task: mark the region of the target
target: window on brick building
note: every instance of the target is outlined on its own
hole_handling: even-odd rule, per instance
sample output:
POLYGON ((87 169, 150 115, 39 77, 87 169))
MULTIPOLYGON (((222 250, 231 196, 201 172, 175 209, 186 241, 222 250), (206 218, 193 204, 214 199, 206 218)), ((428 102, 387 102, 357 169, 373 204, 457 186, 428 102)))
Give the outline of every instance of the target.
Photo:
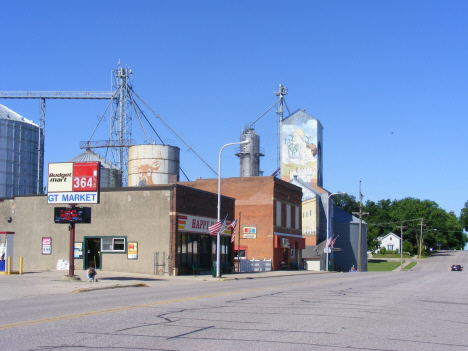
POLYGON ((237 251, 236 249, 235 254, 235 258, 242 257, 240 258, 245 258, 246 256, 246 251, 245 249, 241 249, 237 251))
POLYGON ((291 228, 291 205, 286 205, 286 228, 291 228))
POLYGON ((282 207, 282 203, 278 201, 276 203, 276 226, 281 227, 282 222, 281 224, 282 213, 281 211, 282 207))
POLYGON ((300 227, 300 219, 299 215, 300 207, 296 207, 295 210, 295 229, 299 229, 300 227))

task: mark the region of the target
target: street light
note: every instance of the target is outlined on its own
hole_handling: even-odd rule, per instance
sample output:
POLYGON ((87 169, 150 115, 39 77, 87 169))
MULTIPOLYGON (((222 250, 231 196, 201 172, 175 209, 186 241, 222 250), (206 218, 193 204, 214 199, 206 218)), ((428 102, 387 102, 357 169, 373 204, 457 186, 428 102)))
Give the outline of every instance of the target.
MULTIPOLYGON (((241 142, 229 143, 227 144, 222 147, 219 153, 218 176, 218 198, 217 211, 218 209, 217 216, 217 221, 218 223, 221 219, 220 220, 221 212, 221 159, 221 154, 224 148, 231 145, 242 144, 247 144, 251 142, 247 140, 241 142)), ((220 229, 217 234, 217 260, 216 275, 218 278, 221 276, 220 263, 220 229)))
MULTIPOLYGON (((341 192, 337 193, 333 193, 328 196, 327 209, 327 239, 326 243, 328 243, 329 239, 330 219, 330 199, 332 196, 341 194, 346 195, 346 192, 341 192)), ((327 254, 326 257, 326 271, 328 271, 329 261, 329 249, 327 245, 326 247, 327 254)))

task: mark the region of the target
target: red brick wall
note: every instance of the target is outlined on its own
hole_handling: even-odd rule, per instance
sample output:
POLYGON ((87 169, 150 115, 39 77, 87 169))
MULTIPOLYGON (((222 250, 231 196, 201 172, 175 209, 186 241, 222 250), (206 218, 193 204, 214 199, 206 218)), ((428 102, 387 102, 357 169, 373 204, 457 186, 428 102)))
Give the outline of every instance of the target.
MULTIPOLYGON (((241 177, 237 178, 226 178, 221 180, 221 194, 235 199, 235 217, 227 220, 233 221, 241 212, 240 227, 240 246, 248 246, 247 253, 249 259, 273 259, 273 269, 280 269, 279 264, 283 259, 283 253, 281 249, 274 249, 274 232, 302 235, 301 228, 295 228, 295 218, 291 210, 291 220, 292 228, 283 228, 286 224, 286 205, 301 206, 302 196, 302 190, 298 187, 273 177, 241 177), (245 226, 255 226, 257 230, 257 239, 244 239, 241 232, 245 226), (276 227, 275 216, 276 209, 275 200, 282 202, 282 227, 276 227)), ((218 193, 218 179, 199 179, 193 182, 181 182, 180 184, 211 192, 218 193)), ((239 244, 236 236, 235 247, 239 244)))
MULTIPOLYGON (((191 187, 187 187, 178 185, 173 188, 171 195, 171 211, 170 215, 171 219, 171 231, 170 246, 171 250, 169 260, 169 274, 172 274, 174 267, 178 267, 179 265, 177 261, 178 257, 177 252, 177 219, 176 213, 182 213, 197 216, 217 218, 217 205, 218 201, 217 192, 213 193, 205 191, 196 190, 191 187)), ((235 206, 235 199, 222 196, 221 199, 221 218, 224 218, 228 213, 228 217, 233 217, 235 206)), ((233 257, 231 257, 231 264, 233 264, 233 257)))

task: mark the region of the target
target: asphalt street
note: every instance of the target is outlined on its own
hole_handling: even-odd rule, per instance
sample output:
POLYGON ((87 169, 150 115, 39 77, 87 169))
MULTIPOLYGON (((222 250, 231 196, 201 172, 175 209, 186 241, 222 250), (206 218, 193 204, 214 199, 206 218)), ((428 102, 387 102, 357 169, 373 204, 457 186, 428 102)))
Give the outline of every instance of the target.
POLYGON ((466 297, 467 286, 464 272, 450 272, 450 264, 465 264, 468 259, 467 252, 451 251, 440 253, 419 263, 412 272, 324 273, 291 272, 233 275, 217 279, 210 276, 160 277, 99 272, 99 283, 61 281, 58 272, 29 273, 22 276, 0 276, 1 294, 16 277, 16 292, 21 290, 20 279, 26 277, 37 282, 22 289, 32 291, 2 300, 0 343, 5 350, 79 350, 87 349, 111 350, 236 350, 241 349, 266 350, 468 350, 468 338, 466 334, 468 304, 466 297), (40 278, 44 274, 56 275, 55 279, 40 278), (44 279, 42 287, 36 283, 44 279))

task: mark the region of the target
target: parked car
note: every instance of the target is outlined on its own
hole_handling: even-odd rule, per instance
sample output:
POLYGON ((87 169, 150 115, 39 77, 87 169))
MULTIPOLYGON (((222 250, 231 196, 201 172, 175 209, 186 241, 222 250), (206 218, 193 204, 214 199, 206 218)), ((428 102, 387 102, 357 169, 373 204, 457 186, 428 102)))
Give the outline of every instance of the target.
POLYGON ((464 268, 460 265, 452 265, 451 267, 451 271, 462 271, 462 268, 464 268))

